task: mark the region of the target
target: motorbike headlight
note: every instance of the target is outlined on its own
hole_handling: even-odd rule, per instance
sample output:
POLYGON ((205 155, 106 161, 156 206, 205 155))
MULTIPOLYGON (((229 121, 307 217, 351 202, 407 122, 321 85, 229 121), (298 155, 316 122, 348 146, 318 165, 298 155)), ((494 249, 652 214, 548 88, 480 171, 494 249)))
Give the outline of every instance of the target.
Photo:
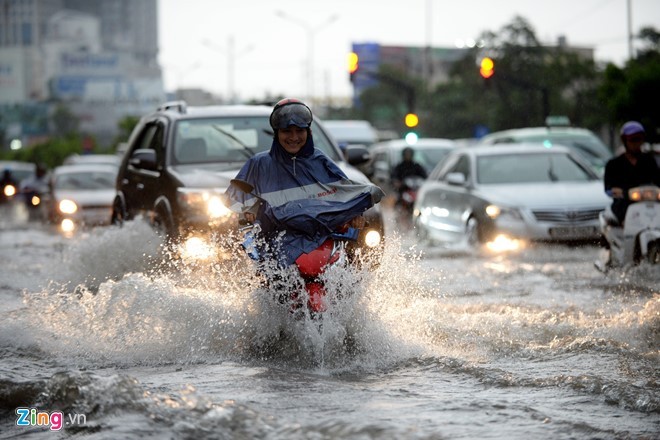
POLYGON ((211 190, 187 189, 181 187, 178 191, 178 197, 182 207, 186 207, 191 210, 205 213, 214 219, 231 216, 232 212, 227 206, 223 196, 218 192, 211 190))
POLYGON ((78 208, 77 204, 73 201, 68 199, 64 199, 62 200, 61 200, 58 206, 61 213, 66 214, 73 214, 77 212, 78 208))
POLYGON ((371 248, 375 247, 379 245, 381 241, 381 235, 379 231, 375 230, 371 230, 366 233, 365 238, 365 245, 370 248, 371 248))
POLYGON ((15 195, 16 193, 16 187, 13 185, 9 184, 5 186, 3 190, 5 196, 7 197, 11 197, 15 195))
POLYGON ((634 202, 641 201, 656 201, 660 200, 660 190, 656 187, 650 186, 645 187, 637 187, 630 189, 628 194, 630 200, 634 202))

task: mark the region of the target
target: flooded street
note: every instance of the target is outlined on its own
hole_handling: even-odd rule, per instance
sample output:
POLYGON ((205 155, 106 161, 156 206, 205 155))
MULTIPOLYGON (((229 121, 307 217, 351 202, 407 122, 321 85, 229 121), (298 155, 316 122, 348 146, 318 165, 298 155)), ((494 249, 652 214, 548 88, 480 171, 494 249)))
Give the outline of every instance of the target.
POLYGON ((411 235, 392 232, 380 267, 374 271, 336 273, 338 290, 349 284, 352 293, 325 318, 320 332, 316 322, 292 320, 288 311, 263 292, 245 260, 202 266, 180 264, 173 268, 161 263, 159 239, 146 224, 136 220, 121 228, 99 229, 68 239, 43 226, 15 221, 5 214, 0 222, 0 438, 289 439, 656 439, 660 432, 660 268, 643 266, 605 276, 592 267, 602 250, 595 246, 535 245, 511 255, 492 255, 486 251, 431 249, 415 246, 411 235), (51 415, 45 427, 30 423, 31 410, 51 415), (24 409, 28 427, 17 423, 24 409))

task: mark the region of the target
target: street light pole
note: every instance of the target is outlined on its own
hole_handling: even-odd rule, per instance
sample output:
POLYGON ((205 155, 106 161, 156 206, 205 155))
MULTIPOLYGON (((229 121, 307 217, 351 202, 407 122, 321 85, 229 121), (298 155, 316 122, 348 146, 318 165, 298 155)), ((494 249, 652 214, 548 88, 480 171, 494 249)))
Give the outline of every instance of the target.
POLYGON ((307 101, 311 104, 313 104, 314 94, 314 63, 313 59, 314 43, 315 34, 338 19, 338 15, 332 15, 319 25, 315 27, 313 27, 304 21, 291 16, 280 10, 276 11, 276 15, 283 19, 287 20, 300 26, 307 32, 307 52, 307 79, 306 83, 307 87, 307 101))
POLYGON ((231 34, 228 38, 227 50, 226 51, 218 47, 210 41, 206 40, 202 41, 204 45, 214 50, 227 55, 227 96, 229 103, 233 104, 236 100, 234 80, 235 76, 235 60, 241 56, 249 52, 253 49, 252 45, 247 46, 237 57, 235 50, 235 42, 233 37, 231 34))

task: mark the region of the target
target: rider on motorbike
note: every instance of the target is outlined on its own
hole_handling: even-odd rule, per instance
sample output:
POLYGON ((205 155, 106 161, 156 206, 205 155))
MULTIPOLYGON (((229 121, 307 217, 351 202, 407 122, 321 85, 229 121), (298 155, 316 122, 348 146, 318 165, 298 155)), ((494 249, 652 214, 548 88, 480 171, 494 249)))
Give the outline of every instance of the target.
POLYGON ((414 150, 410 147, 405 147, 402 152, 402 161, 394 167, 391 173, 391 178, 392 184, 397 193, 397 198, 396 205, 401 207, 403 200, 403 195, 406 190, 409 189, 406 183, 406 178, 417 177, 423 179, 427 179, 427 173, 423 166, 417 162, 413 160, 414 150))
POLYGON ((233 210, 241 213, 246 221, 259 224, 261 242, 269 244, 279 242, 277 249, 261 249, 263 255, 275 258, 281 266, 291 265, 302 253, 308 253, 320 246, 335 231, 344 227, 363 228, 365 223, 362 213, 380 201, 383 195, 382 189, 372 184, 365 184, 349 180, 343 171, 323 152, 315 148, 311 128, 313 117, 311 110, 300 100, 290 98, 279 101, 275 106, 270 116, 270 124, 274 132, 273 140, 270 150, 255 155, 246 162, 235 178, 250 184, 255 190, 249 195, 232 184, 226 192, 231 200, 233 210))
MULTIPOLYGON (((631 202, 628 196, 629 189, 648 184, 660 186, 660 172, 653 156, 647 153, 643 153, 641 148, 645 141, 645 131, 642 125, 636 121, 628 121, 621 128, 620 135, 625 151, 621 154, 609 160, 605 167, 604 180, 605 191, 613 200, 611 205, 603 214, 603 218, 606 224, 606 238, 610 246, 613 241, 621 243, 623 239, 623 229, 626 212, 631 202)), ((608 269, 612 265, 611 251, 603 269, 608 269)))
POLYGON ((611 211, 618 223, 622 225, 630 202, 628 198, 628 190, 635 187, 646 184, 660 185, 660 173, 654 158, 649 153, 643 153, 641 148, 645 141, 645 131, 642 125, 636 121, 629 121, 622 126, 620 135, 625 151, 617 157, 610 159, 606 165, 604 177, 605 192, 614 199, 611 206, 611 211))

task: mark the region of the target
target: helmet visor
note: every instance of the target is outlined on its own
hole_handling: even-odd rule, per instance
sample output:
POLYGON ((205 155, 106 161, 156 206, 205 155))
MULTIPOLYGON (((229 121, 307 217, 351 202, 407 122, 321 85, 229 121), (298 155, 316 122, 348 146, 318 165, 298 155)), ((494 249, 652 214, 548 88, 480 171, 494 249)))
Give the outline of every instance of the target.
POLYGON ((270 118, 271 127, 274 129, 282 129, 291 126, 296 126, 302 128, 307 128, 311 126, 312 120, 312 114, 310 109, 303 104, 294 103, 292 104, 287 104, 280 107, 273 112, 270 118))

